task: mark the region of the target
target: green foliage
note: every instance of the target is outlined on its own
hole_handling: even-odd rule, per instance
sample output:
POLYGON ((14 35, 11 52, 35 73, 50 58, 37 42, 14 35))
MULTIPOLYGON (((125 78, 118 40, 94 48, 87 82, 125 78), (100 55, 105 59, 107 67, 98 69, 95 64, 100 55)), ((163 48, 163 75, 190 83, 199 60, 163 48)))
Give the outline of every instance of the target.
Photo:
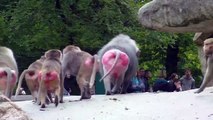
POLYGON ((50 1, 24 0, 20 0, 17 4, 16 8, 12 9, 12 10, 5 12, 5 17, 8 18, 8 24, 10 35, 10 40, 14 46, 18 46, 18 50, 21 51, 26 52, 36 50, 46 50, 52 48, 58 48, 66 43, 67 39, 67 38, 62 35, 66 33, 66 28, 64 24, 58 16, 58 15, 55 11, 54 4, 55 3, 50 1))
POLYGON ((157 72, 156 71, 165 66, 166 52, 168 45, 173 45, 177 43, 179 47, 179 58, 178 69, 181 74, 185 67, 189 67, 200 76, 200 64, 197 55, 197 51, 196 47, 193 43, 192 38, 193 34, 177 34, 158 32, 145 29, 139 24, 137 16, 139 8, 151 0, 136 0, 132 1, 124 0, 90 0, 92 1, 84 0, 54 0, 56 1, 48 0, 10 0, 6 1, 0 1, 0 44, 12 48, 17 56, 19 64, 22 68, 26 68, 29 64, 43 54, 46 50, 54 48, 62 49, 69 44, 73 44, 77 45, 82 49, 91 53, 94 54, 106 43, 113 37, 119 33, 123 33, 127 34, 137 41, 137 43, 141 51, 141 57, 139 58, 140 66, 146 69, 150 69, 155 77, 157 72))

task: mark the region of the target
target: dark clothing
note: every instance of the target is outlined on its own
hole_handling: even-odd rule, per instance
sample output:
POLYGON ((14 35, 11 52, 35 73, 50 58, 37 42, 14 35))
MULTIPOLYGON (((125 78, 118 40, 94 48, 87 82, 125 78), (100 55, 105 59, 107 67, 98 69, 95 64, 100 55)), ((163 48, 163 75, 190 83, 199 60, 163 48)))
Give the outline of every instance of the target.
POLYGON ((135 76, 131 79, 131 83, 128 89, 128 92, 132 93, 133 92, 137 93, 138 92, 144 92, 145 88, 145 86, 142 80, 139 78, 135 76))
POLYGON ((159 79, 157 80, 156 80, 153 86, 153 92, 161 91, 170 92, 176 91, 180 91, 180 89, 177 89, 173 82, 165 80, 166 79, 159 79))
POLYGON ((149 83, 147 78, 142 78, 144 81, 145 88, 145 92, 149 92, 150 90, 150 88, 149 83))

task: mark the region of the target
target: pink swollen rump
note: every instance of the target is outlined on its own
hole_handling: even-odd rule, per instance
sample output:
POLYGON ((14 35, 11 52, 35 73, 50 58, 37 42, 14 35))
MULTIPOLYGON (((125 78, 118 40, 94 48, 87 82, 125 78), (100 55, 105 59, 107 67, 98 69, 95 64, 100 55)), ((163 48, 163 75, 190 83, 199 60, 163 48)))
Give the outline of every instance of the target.
MULTIPOLYGON (((116 64, 115 65, 114 69, 112 70, 110 74, 113 75, 114 78, 118 78, 128 67, 129 62, 129 58, 126 54, 126 53, 120 51, 116 51, 121 53, 119 53, 120 55, 116 64)), ((103 56, 102 59, 102 63, 106 70, 109 71, 112 67, 113 63, 114 64, 116 56, 116 52, 113 50, 109 50, 111 51, 107 51, 103 56)))

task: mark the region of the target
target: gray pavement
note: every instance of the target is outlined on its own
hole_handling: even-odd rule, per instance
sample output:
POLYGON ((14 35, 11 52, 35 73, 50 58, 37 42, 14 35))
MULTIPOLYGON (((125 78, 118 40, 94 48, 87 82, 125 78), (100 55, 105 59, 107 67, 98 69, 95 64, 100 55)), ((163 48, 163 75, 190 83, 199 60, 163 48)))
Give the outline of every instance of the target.
POLYGON ((16 96, 12 96, 11 100, 14 101, 25 101, 32 100, 32 95, 17 95, 19 96, 14 97, 16 96))

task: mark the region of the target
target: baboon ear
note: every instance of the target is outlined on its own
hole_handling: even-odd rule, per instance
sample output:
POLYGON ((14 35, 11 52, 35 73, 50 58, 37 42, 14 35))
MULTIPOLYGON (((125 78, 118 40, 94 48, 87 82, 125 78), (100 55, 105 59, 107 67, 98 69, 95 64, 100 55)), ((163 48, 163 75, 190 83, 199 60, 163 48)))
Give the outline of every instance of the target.
POLYGON ((56 50, 59 51, 57 53, 57 57, 60 58, 62 57, 62 52, 60 50, 56 50))

